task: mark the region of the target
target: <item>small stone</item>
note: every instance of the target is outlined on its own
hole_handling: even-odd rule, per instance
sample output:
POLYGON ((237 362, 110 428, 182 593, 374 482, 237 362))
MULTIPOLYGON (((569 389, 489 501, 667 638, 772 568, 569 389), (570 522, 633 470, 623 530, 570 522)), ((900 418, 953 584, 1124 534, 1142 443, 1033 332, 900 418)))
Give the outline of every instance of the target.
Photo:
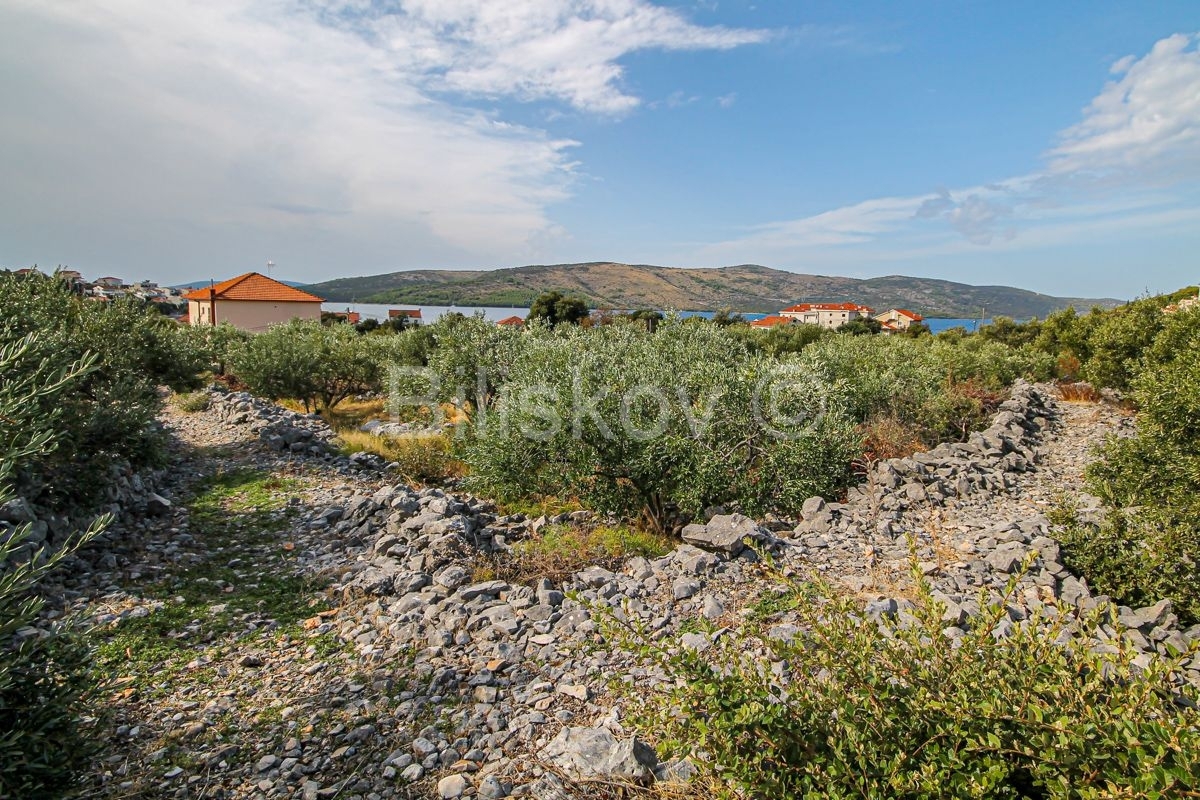
POLYGON ((277 765, 280 761, 278 757, 272 754, 269 754, 262 757, 258 760, 255 767, 257 772, 264 772, 268 771, 277 765))
POLYGON ((462 796, 468 788, 468 780, 461 774, 452 774, 438 781, 437 788, 438 796, 446 800, 453 800, 462 796))

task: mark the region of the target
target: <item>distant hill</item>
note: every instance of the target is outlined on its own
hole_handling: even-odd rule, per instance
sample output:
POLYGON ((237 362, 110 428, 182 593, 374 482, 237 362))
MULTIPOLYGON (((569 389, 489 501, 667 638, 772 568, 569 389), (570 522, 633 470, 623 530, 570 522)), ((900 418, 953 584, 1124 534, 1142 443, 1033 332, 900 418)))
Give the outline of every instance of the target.
MULTIPOLYGON (((192 290, 202 288, 210 287, 210 280, 203 280, 201 281, 195 281, 188 283, 173 285, 166 288, 180 290, 192 290)), ((282 283, 291 287, 297 288, 305 286, 305 282, 275 279, 282 283)), ((223 278, 220 280, 225 280, 228 278, 223 278)))
POLYGON ((864 279, 792 273, 755 265, 689 269, 601 262, 535 266, 505 269, 464 271, 417 270, 362 277, 336 279, 302 287, 334 302, 392 303, 417 305, 506 306, 528 307, 536 296, 553 288, 583 298, 594 308, 634 309, 717 310, 726 308, 746 312, 772 312, 798 302, 859 302, 881 310, 892 307, 906 308, 930 317, 976 317, 983 313, 1021 318, 1040 317, 1071 304, 1084 310, 1094 306, 1111 307, 1124 302, 1116 299, 1061 298, 1005 286, 976 286, 935 279, 898 276, 864 279))

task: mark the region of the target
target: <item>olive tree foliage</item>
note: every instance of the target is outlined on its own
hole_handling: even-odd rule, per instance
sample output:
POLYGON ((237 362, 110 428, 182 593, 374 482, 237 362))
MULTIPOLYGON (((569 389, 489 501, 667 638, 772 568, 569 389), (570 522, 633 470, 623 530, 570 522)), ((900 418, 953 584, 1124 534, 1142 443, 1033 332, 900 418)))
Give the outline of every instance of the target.
MULTIPOLYGON (((97 520, 89 530, 51 547, 44 544, 29 522, 0 528, 0 797, 61 797, 78 786, 96 742, 81 723, 93 688, 89 672, 89 650, 76 634, 56 627, 43 635, 25 636, 18 633, 35 622, 45 602, 38 592, 40 582, 80 546, 95 537, 109 522, 107 517, 97 520)), ((99 357, 93 352, 73 361, 48 354, 36 333, 0 341, 0 409, 0 505, 13 501, 12 481, 22 464, 43 459, 62 443, 67 405, 63 401, 99 369, 99 357)))
POLYGON ((80 375, 69 392, 50 398, 41 395, 30 400, 39 413, 49 413, 51 405, 60 410, 60 447, 24 458, 14 478, 21 493, 31 499, 85 502, 103 489, 106 470, 117 461, 127 461, 137 467, 161 459, 163 435, 154 422, 162 403, 156 387, 164 384, 179 391, 198 387, 205 356, 177 323, 146 307, 123 301, 103 303, 78 298, 61 280, 37 275, 21 276, 0 272, 0 342, 13 342, 36 332, 29 363, 72 364, 92 355, 95 368, 80 375))
POLYGON ((470 316, 454 313, 445 315, 433 324, 400 336, 422 337, 407 343, 399 339, 390 357, 390 392, 396 402, 434 406, 443 403, 451 404, 468 418, 473 418, 480 409, 487 409, 494 402, 499 388, 507 379, 514 360, 529 338, 549 334, 549 327, 535 322, 523 331, 489 322, 480 314, 470 316))
POLYGON ((382 387, 384 365, 379 346, 380 338, 359 335, 352 326, 341 324, 326 326, 316 320, 296 320, 272 326, 265 332, 251 337, 233 356, 233 371, 255 394, 272 399, 294 399, 303 403, 306 409, 332 408, 350 396, 377 391, 382 387))
POLYGON ((716 325, 690 325, 671 318, 653 334, 631 323, 532 334, 520 349, 489 413, 478 417, 463 451, 473 487, 502 499, 538 495, 576 496, 597 509, 644 517, 649 524, 662 527, 677 509, 694 516, 715 503, 738 502, 748 514, 775 508, 794 510, 810 495, 837 493, 849 480, 849 464, 859 444, 852 421, 844 412, 839 383, 826 384, 793 366, 750 354, 741 340, 716 325))
POLYGON ((237 328, 228 322, 222 322, 217 325, 207 325, 189 326, 184 329, 186 337, 192 340, 193 344, 207 360, 207 369, 215 375, 225 375, 235 355, 251 338, 252 334, 237 328))
POLYGON ((533 302, 528 316, 530 320, 542 320, 552 327, 561 324, 578 325, 589 313, 587 304, 582 298, 567 296, 557 290, 552 290, 539 295, 533 302))

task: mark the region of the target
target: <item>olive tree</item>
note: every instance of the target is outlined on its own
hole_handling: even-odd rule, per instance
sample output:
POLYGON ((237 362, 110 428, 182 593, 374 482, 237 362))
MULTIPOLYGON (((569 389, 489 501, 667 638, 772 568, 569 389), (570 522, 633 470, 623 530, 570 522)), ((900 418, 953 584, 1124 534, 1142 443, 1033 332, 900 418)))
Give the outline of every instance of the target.
POLYGON ((332 408, 350 396, 380 390, 385 369, 374 338, 359 335, 350 325, 325 326, 316 320, 296 320, 274 326, 252 338, 234 355, 233 372, 256 394, 272 399, 294 399, 302 402, 307 410, 315 408, 332 408))
POLYGON ((750 514, 770 508, 796 509, 809 495, 834 493, 846 484, 858 443, 853 424, 841 406, 836 385, 821 383, 794 367, 750 355, 741 340, 718 326, 685 324, 673 318, 651 335, 642 326, 627 323, 533 337, 516 359, 491 412, 477 419, 464 451, 475 488, 503 498, 535 494, 575 496, 601 510, 641 516, 652 525, 663 527, 676 509, 695 516, 711 504, 736 501, 750 514))

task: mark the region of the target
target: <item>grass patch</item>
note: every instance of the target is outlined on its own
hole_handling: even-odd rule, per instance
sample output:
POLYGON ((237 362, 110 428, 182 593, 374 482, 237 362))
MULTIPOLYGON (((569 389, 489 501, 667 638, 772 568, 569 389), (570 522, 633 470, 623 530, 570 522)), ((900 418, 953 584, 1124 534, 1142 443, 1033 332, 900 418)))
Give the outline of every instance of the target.
POLYGON ((210 397, 208 393, 203 391, 196 392, 176 394, 172 399, 173 404, 179 409, 186 413, 195 413, 207 410, 210 404, 210 397))
POLYGON ((553 517, 560 514, 583 510, 581 503, 576 499, 564 499, 552 496, 536 498, 530 498, 507 501, 497 502, 498 512, 503 515, 523 515, 528 519, 536 519, 542 516, 553 517))
POLYGON ((1102 398, 1100 393, 1092 384, 1085 382, 1060 381, 1056 388, 1062 400, 1073 403, 1093 404, 1099 402, 1102 398))
POLYGON ((763 622, 780 614, 796 610, 805 599, 805 587, 801 584, 792 584, 784 588, 771 588, 761 593, 758 600, 749 607, 748 620, 752 622, 763 622))
POLYGON ((454 456, 452 442, 446 434, 417 434, 396 437, 382 436, 355 430, 345 430, 338 433, 343 453, 367 452, 372 453, 397 464, 401 475, 410 485, 439 483, 466 475, 465 465, 454 456))
MULTIPOLYGON (((134 675, 139 689, 161 685, 187 671, 187 664, 201 654, 215 656, 225 646, 248 635, 279 635, 282 630, 302 634, 300 622, 329 607, 317 582, 289 571, 290 550, 282 546, 276 548, 272 537, 290 521, 289 499, 302 483, 298 480, 248 468, 217 473, 201 483, 189 504, 191 533, 209 547, 208 557, 144 588, 143 595, 163 602, 146 616, 123 619, 111 629, 99 632, 96 663, 110 675, 134 675), (253 626, 273 619, 273 630, 253 626)), ((202 677, 193 672, 191 681, 202 677)))
POLYGON ((670 552, 675 543, 667 536, 626 526, 584 526, 559 524, 546 526, 537 534, 514 545, 511 554, 495 561, 493 568, 497 577, 513 582, 528 583, 544 577, 559 583, 581 568, 596 565, 616 570, 625 559, 635 556, 655 558, 670 552))

